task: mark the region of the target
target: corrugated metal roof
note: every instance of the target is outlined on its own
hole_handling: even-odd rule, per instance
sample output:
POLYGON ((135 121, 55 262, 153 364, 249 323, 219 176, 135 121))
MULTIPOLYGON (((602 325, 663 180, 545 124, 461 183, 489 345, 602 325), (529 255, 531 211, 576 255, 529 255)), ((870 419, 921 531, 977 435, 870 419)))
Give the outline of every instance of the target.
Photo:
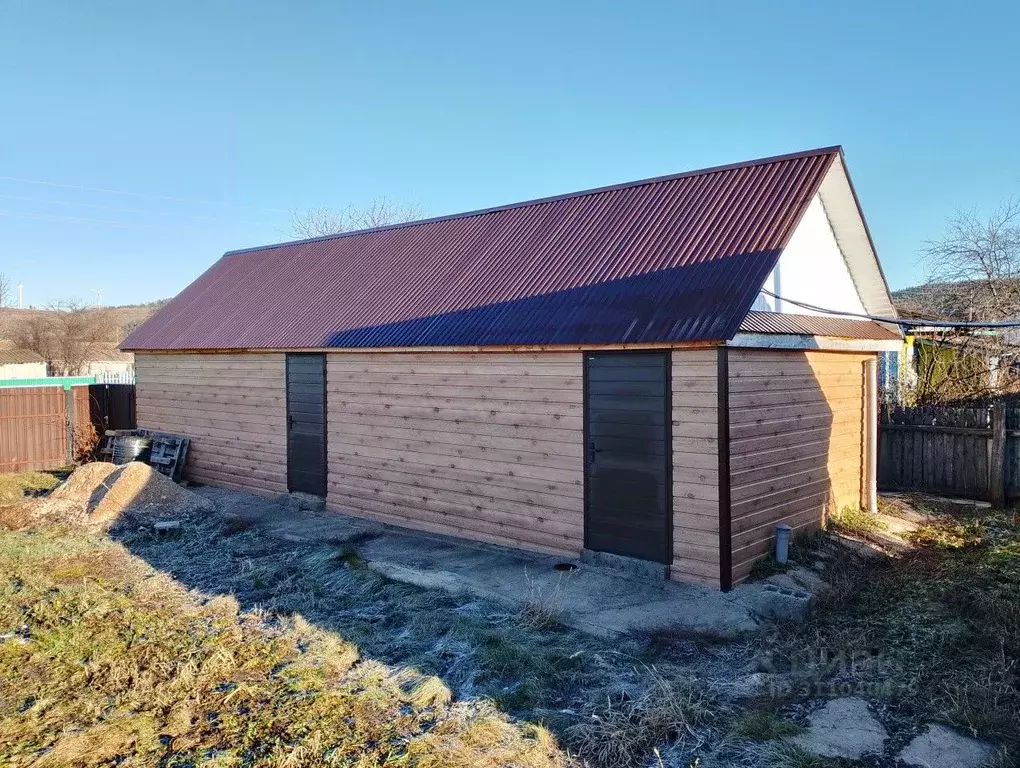
POLYGON ((13 364, 21 364, 38 363, 45 362, 43 358, 33 351, 24 349, 0 349, 0 365, 13 364))
POLYGON ((470 213, 229 253, 126 339, 123 349, 250 349, 668 342, 727 339, 736 331, 840 148, 835 147, 637 182, 470 213))
POLYGON ((807 315, 752 311, 744 318, 739 330, 746 333, 807 335, 870 340, 896 340, 901 338, 900 334, 888 329, 873 321, 831 316, 807 315))

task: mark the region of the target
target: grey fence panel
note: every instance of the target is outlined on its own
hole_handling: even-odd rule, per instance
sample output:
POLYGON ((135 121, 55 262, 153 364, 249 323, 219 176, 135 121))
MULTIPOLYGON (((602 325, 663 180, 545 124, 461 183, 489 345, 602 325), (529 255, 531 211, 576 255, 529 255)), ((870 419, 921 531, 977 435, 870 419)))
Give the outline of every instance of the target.
POLYGON ((1006 443, 1005 473, 1006 494, 1008 500, 1020 499, 1020 408, 1011 408, 1006 410, 1006 422, 1007 436, 1006 443))
POLYGON ((909 408, 895 407, 882 410, 880 418, 878 479, 879 489, 885 491, 917 491, 975 499, 994 498, 990 486, 993 462, 1002 462, 1006 499, 1020 499, 1020 409, 962 408, 938 407, 909 408), (993 456, 993 418, 1005 418, 1006 439, 1003 456, 993 456))

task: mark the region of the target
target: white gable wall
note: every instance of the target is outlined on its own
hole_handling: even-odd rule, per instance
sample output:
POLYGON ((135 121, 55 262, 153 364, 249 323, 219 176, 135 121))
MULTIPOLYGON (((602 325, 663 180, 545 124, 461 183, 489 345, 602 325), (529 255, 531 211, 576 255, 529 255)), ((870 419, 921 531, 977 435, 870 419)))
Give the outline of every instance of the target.
MULTIPOLYGON (((820 196, 815 195, 773 271, 766 280, 763 288, 784 298, 844 312, 865 313, 865 309, 834 234, 820 196)), ((761 293, 754 309, 795 314, 824 314, 761 293)))

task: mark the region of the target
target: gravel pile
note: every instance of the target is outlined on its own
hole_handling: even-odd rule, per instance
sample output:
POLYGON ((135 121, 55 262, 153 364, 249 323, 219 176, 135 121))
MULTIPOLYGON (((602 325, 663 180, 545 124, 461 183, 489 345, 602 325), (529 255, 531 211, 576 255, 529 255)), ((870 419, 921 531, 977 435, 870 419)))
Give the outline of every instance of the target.
POLYGON ((81 466, 70 475, 65 482, 58 486, 50 493, 49 498, 65 500, 88 504, 94 494, 102 495, 109 487, 107 481, 111 474, 118 470, 118 465, 106 462, 93 462, 81 466))
POLYGON ((140 523, 152 523, 157 521, 185 517, 197 512, 212 511, 216 508, 211 501, 180 486, 148 465, 138 462, 120 466, 105 462, 96 462, 81 466, 46 499, 40 501, 34 512, 34 517, 41 520, 108 528, 128 516, 140 523))

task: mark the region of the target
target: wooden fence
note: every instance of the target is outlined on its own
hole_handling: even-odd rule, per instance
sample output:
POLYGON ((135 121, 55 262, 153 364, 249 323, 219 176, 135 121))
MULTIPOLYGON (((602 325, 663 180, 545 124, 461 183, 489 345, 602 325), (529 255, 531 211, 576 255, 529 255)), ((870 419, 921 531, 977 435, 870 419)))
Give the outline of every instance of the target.
POLYGON ((992 407, 986 408, 925 407, 921 408, 886 407, 880 414, 878 457, 878 486, 883 491, 922 491, 944 495, 986 500, 998 505, 1020 498, 1020 408, 992 407))
MULTIPOLYGON (((0 473, 34 470, 47 470, 67 466, 74 461, 76 437, 91 423, 100 435, 107 428, 134 428, 133 391, 110 394, 108 385, 76 386, 16 386, 0 388, 0 473)), ((133 386, 120 384, 132 390, 133 386)))

